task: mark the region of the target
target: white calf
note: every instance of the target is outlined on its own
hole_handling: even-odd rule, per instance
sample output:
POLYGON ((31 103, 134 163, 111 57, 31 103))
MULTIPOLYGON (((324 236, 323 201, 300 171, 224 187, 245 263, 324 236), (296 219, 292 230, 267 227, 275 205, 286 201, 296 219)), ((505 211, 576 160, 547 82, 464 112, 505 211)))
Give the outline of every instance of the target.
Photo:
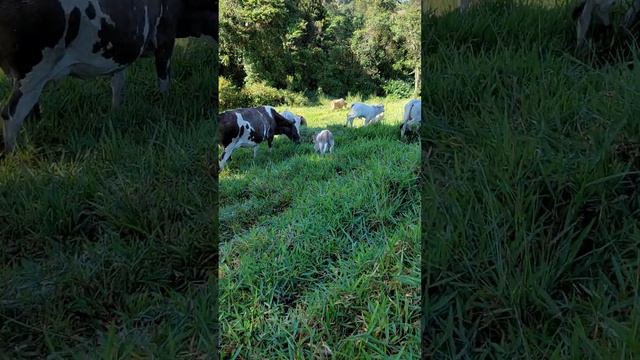
POLYGON ((322 130, 322 131, 314 135, 313 139, 315 151, 324 154, 327 152, 332 153, 334 146, 334 141, 332 133, 328 130, 322 130))
POLYGON ((384 112, 384 104, 373 105, 369 105, 359 102, 357 102, 352 104, 351 108, 348 114, 347 113, 346 125, 353 126, 353 120, 356 118, 364 118, 364 124, 365 126, 378 115, 384 112))

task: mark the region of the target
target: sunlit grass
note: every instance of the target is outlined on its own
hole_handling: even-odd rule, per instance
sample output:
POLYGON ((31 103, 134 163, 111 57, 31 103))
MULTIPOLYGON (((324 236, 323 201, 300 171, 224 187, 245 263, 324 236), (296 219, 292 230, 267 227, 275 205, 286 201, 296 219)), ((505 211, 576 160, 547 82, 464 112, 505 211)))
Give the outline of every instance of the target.
POLYGON ((416 184, 420 157, 419 144, 400 141, 398 125, 402 118, 402 109, 407 100, 371 99, 367 103, 384 102, 386 111, 383 123, 362 127, 362 120, 355 120, 353 129, 344 127, 347 110, 330 110, 327 102, 313 107, 288 107, 291 111, 306 118, 309 126, 303 129, 303 143, 297 146, 284 137, 276 140, 270 157, 264 144, 254 162, 251 149, 242 149, 236 152, 220 176, 220 208, 221 254, 220 269, 222 357, 243 359, 316 358, 330 350, 336 359, 370 358, 375 359, 414 359, 419 357, 419 208, 420 200, 416 184), (322 156, 314 153, 311 134, 327 127, 335 134, 335 153, 322 156))

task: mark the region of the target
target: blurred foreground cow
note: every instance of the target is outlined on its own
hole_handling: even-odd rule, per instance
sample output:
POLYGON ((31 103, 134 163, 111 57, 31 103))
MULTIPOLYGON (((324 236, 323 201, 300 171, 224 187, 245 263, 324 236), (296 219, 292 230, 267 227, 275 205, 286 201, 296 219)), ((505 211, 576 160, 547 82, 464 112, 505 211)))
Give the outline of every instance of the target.
POLYGON ((331 110, 341 109, 347 106, 347 102, 342 98, 334 100, 333 99, 330 103, 330 106, 331 110))
POLYGON ((324 154, 328 152, 332 153, 334 146, 334 141, 332 133, 328 130, 323 130, 320 132, 315 134, 313 138, 314 146, 315 151, 321 154, 324 154))
POLYGON ((412 131, 416 128, 420 126, 421 120, 421 100, 412 99, 405 105, 404 109, 403 120, 401 126, 401 137, 404 138, 407 134, 412 131))
POLYGON ((260 107, 235 109, 226 111, 220 114, 218 126, 220 139, 221 144, 224 148, 219 165, 221 171, 229 159, 233 151, 241 147, 253 147, 255 159, 258 149, 258 145, 266 139, 270 153, 272 150, 272 143, 275 135, 284 134, 294 142, 299 145, 300 141, 299 123, 288 119, 279 114, 273 107, 267 106, 260 107))
POLYGON ((70 75, 81 78, 89 78, 102 75, 112 75, 112 104, 117 107, 124 100, 125 68, 140 57, 155 56, 155 64, 161 93, 167 93, 169 86, 170 61, 176 38, 193 37, 205 37, 213 42, 218 40, 217 1, 203 0, 0 0, 0 66, 6 75, 11 78, 13 89, 10 99, 1 112, 4 123, 4 144, 7 151, 14 150, 17 136, 25 118, 33 111, 34 115, 39 114, 39 98, 47 82, 70 75))
POLYGON ((384 104, 369 105, 359 102, 357 102, 352 104, 351 108, 348 114, 347 113, 346 125, 353 126, 353 120, 357 118, 364 118, 364 126, 368 125, 377 115, 384 112, 384 104))

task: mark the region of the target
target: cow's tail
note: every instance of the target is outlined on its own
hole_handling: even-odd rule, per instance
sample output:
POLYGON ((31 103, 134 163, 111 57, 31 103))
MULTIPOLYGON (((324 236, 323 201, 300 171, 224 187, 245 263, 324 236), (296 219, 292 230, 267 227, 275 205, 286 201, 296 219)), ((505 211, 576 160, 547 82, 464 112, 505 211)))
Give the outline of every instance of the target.
POLYGON ((403 114, 403 121, 401 122, 405 123, 410 119, 412 110, 415 105, 415 102, 411 102, 409 109, 403 114))

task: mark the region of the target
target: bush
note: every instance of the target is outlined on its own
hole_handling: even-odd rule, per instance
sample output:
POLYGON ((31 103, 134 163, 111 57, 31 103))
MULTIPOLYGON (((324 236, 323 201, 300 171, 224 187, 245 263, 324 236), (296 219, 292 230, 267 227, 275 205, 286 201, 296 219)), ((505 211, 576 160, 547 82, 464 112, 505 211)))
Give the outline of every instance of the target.
POLYGON ((285 98, 281 91, 275 88, 269 86, 262 82, 251 84, 246 86, 243 90, 251 103, 247 105, 254 106, 268 105, 277 106, 282 104, 285 102, 285 98))
POLYGON ((219 107, 221 111, 228 109, 236 108, 240 107, 244 107, 250 102, 245 92, 241 90, 230 81, 223 77, 219 77, 219 81, 218 85, 219 89, 219 107))
POLYGON ((299 106, 306 106, 310 105, 310 100, 303 94, 290 91, 277 89, 269 86, 264 83, 256 83, 248 85, 242 89, 236 86, 224 77, 219 77, 219 95, 220 111, 233 108, 259 106, 264 105, 278 106, 282 105, 299 106))
POLYGON ((382 86, 386 96, 388 97, 401 99, 404 98, 411 97, 413 93, 413 88, 412 84, 406 81, 400 80, 391 80, 382 85, 382 86))

